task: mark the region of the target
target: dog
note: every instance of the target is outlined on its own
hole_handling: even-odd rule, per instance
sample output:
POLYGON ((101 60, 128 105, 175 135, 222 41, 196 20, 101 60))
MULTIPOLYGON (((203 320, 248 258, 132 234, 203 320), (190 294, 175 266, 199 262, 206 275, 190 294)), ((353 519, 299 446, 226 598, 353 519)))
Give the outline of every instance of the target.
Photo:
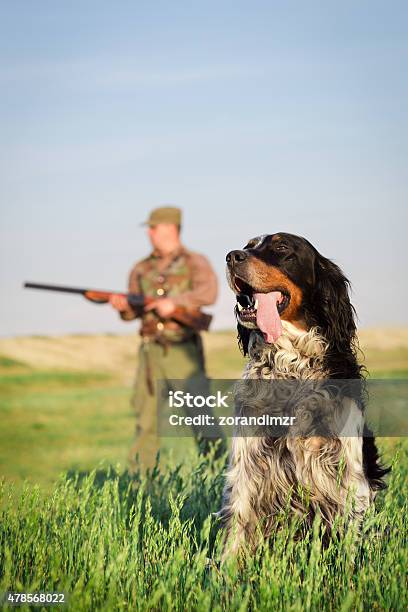
MULTIPOLYGON (((220 517, 225 530, 224 555, 236 554, 245 547, 254 549, 261 538, 269 538, 277 528, 282 511, 302 518, 303 528, 310 529, 316 514, 320 514, 325 533, 329 535, 337 515, 361 520, 379 490, 385 487, 384 477, 389 470, 381 464, 374 437, 364 422, 365 370, 357 358, 358 348, 356 332, 355 311, 349 296, 350 283, 337 265, 321 255, 311 243, 299 236, 281 232, 252 238, 244 248, 229 252, 226 257, 228 282, 238 301, 235 307, 239 347, 249 359, 243 374, 245 385, 235 394, 241 415, 248 405, 253 412, 259 399, 263 411, 271 409, 279 394, 278 381, 304 384, 306 380, 311 386, 306 394, 309 421, 328 413, 318 409, 323 400, 331 399, 332 421, 345 414, 344 420, 351 418, 348 436, 324 426, 316 435, 314 428, 293 428, 292 435, 270 435, 266 429, 258 430, 257 435, 242 435, 243 430, 238 428, 233 437, 220 517), (334 380, 357 383, 357 393, 339 393, 334 399, 328 390, 334 380), (258 392, 257 381, 265 381, 271 392, 258 392)), ((290 414, 299 414, 306 404, 303 400, 296 405, 290 414)))

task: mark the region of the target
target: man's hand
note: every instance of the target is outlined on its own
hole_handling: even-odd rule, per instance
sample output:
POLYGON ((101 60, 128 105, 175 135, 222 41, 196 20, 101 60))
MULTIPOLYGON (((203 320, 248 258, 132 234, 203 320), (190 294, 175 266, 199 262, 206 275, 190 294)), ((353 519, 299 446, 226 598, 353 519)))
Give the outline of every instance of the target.
POLYGON ((121 312, 127 311, 129 307, 127 297, 124 295, 116 294, 112 294, 110 297, 109 302, 113 307, 115 309, 121 312))
POLYGON ((168 318, 172 315, 176 308, 176 306, 171 298, 163 297, 164 298, 159 298, 151 302, 143 308, 146 311, 155 310, 160 317, 164 319, 168 318))

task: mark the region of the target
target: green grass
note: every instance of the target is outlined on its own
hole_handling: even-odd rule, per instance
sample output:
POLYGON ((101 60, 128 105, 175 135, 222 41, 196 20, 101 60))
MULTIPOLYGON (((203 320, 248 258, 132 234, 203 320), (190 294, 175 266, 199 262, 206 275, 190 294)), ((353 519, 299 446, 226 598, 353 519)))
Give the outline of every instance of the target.
POLYGON ((47 390, 51 388, 71 387, 88 385, 102 381, 107 381, 112 378, 109 374, 97 372, 74 372, 52 371, 31 371, 27 372, 16 372, 0 375, 0 391, 3 395, 9 392, 13 393, 16 389, 20 390, 24 387, 28 387, 31 390, 41 388, 47 390))
MULTIPOLYGON (((37 488, 27 487, 23 492, 16 508, 11 501, 5 506, 0 520, 1 568, 0 590, 66 592, 70 610, 406 610, 408 603, 403 587, 408 558, 404 545, 407 533, 408 511, 403 487, 407 484, 408 444, 399 443, 388 490, 378 498, 377 509, 366 516, 361 535, 352 524, 326 548, 322 547, 318 520, 313 531, 300 541, 293 539, 293 525, 282 517, 283 526, 270 546, 264 544, 239 568, 233 558, 219 569, 216 562, 220 556, 220 533, 211 512, 219 510, 222 490, 222 459, 217 462, 201 459, 192 451, 182 466, 156 470, 146 478, 138 475, 132 481, 128 475, 111 469, 62 476, 49 497, 44 499, 37 488), (209 566, 206 558, 213 558, 209 566)), ((2 492, 6 500, 11 496, 8 484, 2 492)), ((338 524, 339 534, 344 527, 338 524)))
MULTIPOLYGON (((366 518, 360 535, 351 524, 327 547, 322 547, 318 524, 301 542, 293 537, 293 526, 282 516, 282 527, 270 545, 263 545, 238 568, 233 559, 220 569, 217 565, 220 555, 220 533, 213 515, 221 506, 224 460, 201 459, 190 440, 165 439, 160 465, 146 477, 138 474, 131 478, 126 471, 126 456, 133 436, 134 418, 129 403, 130 389, 118 375, 95 372, 70 372, 35 369, 5 356, 0 359, 0 472, 3 477, 0 505, 0 591, 64 591, 68 596, 68 610, 342 610, 406 610, 408 605, 404 580, 408 562, 406 545, 408 514, 406 490, 408 471, 408 441, 395 438, 378 440, 386 462, 394 464, 387 491, 378 496, 375 507, 366 518)), ((235 346, 208 350, 209 372, 219 378, 236 376, 243 362, 235 346)), ((385 353, 371 355, 371 378, 408 377, 407 358, 393 351, 388 362, 385 353)))
MULTIPOLYGON (((0 437, 0 474, 8 481, 16 483, 16 492, 20 490, 25 480, 41 484, 42 491, 51 492, 56 479, 61 472, 77 469, 90 470, 102 460, 115 465, 119 464, 124 468, 127 462, 127 455, 134 433, 134 417, 129 403, 131 390, 112 376, 104 373, 90 372, 28 371, 0 374, 0 416, 1 420, 0 437)), ((164 454, 181 458, 186 450, 194 448, 193 442, 186 438, 174 445, 174 439, 163 440, 164 454)))
POLYGON ((90 469, 104 458, 114 464, 119 462, 125 465, 127 449, 130 445, 134 427, 132 415, 129 405, 129 389, 112 382, 112 378, 104 374, 60 372, 31 372, 0 377, 1 401, 0 456, 0 472, 7 480, 16 482, 20 488, 25 478, 34 483, 41 483, 43 489, 50 491, 59 473, 68 469, 80 468, 90 469))

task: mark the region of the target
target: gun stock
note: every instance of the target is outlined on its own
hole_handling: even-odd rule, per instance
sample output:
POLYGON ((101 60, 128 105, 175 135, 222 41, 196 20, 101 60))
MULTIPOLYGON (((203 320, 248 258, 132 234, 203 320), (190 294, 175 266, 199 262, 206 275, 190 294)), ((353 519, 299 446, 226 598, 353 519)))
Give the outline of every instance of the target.
POLYGON ((202 312, 198 310, 188 310, 182 307, 176 307, 176 308, 171 317, 176 321, 184 325, 192 328, 198 331, 208 331, 212 319, 212 315, 207 314, 202 312))

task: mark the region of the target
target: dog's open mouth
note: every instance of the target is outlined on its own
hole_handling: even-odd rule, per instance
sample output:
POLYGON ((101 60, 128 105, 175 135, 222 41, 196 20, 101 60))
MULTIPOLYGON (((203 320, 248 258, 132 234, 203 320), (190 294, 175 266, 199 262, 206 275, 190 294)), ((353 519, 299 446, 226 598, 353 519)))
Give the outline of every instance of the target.
POLYGON ((235 277, 233 282, 236 293, 237 306, 236 307, 236 312, 238 320, 243 326, 253 329, 259 328, 262 331, 267 342, 274 342, 282 334, 282 326, 280 317, 289 304, 291 298, 290 294, 286 289, 278 288, 268 292, 259 292, 255 290, 247 283, 238 277, 235 277))

